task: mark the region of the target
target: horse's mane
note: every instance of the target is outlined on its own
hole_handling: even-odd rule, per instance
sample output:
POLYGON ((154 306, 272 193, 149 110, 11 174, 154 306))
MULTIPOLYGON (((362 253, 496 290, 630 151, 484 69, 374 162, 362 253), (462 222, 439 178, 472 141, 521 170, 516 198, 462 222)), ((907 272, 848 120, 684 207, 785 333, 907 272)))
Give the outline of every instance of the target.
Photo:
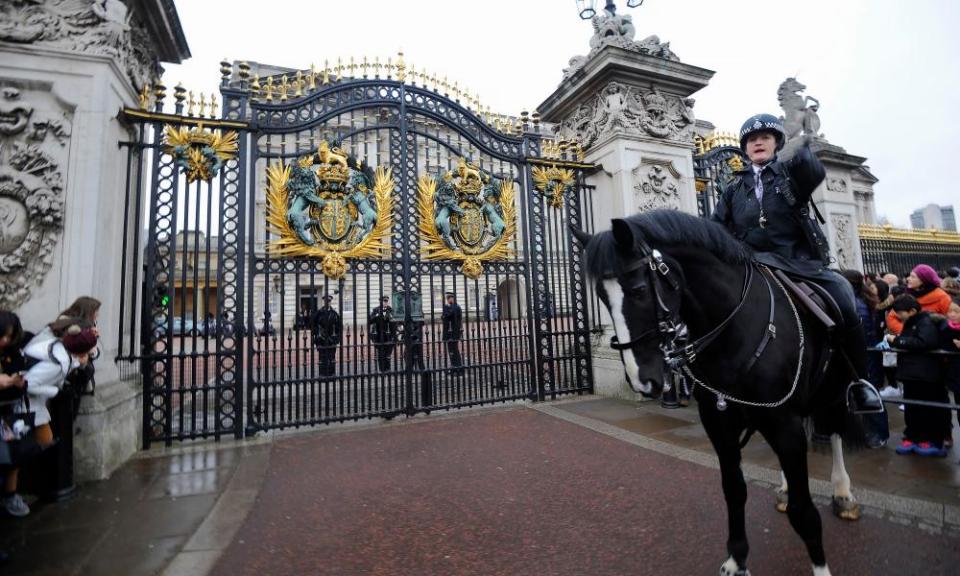
MULTIPOLYGON (((649 246, 666 251, 671 246, 692 246, 704 249, 728 264, 739 264, 749 261, 752 256, 748 248, 736 239, 721 225, 713 221, 691 215, 678 210, 655 210, 648 212, 636 214, 623 219, 631 226, 636 236, 641 234, 649 246)), ((616 241, 611 231, 604 231, 593 236, 586 247, 586 257, 588 272, 592 277, 599 277, 607 273, 620 273, 622 262, 616 241)))

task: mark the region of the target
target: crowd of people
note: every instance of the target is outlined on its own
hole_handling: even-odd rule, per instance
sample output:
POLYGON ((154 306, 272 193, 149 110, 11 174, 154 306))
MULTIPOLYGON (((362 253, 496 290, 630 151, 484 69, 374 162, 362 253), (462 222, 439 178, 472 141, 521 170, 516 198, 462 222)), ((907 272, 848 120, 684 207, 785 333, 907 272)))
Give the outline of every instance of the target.
POLYGON ((22 517, 30 514, 30 509, 18 491, 19 470, 29 464, 44 450, 52 446, 57 440, 56 430, 61 426, 70 426, 72 422, 61 423, 52 420, 48 404, 53 398, 70 403, 69 408, 75 416, 79 403, 79 397, 93 387, 94 375, 93 361, 98 355, 98 335, 97 322, 101 303, 94 298, 81 297, 35 334, 24 330, 19 317, 11 311, 0 310, 0 430, 0 475, 3 491, 0 501, 0 509, 11 516, 22 517))
MULTIPOLYGON (((905 429, 896 449, 897 454, 944 457, 953 443, 951 412, 943 407, 908 403, 914 401, 948 404, 952 392, 954 404, 960 402, 960 269, 955 267, 939 272, 929 265, 919 263, 908 275, 900 276, 892 273, 864 274, 854 270, 845 270, 843 274, 853 287, 866 341, 874 346, 868 357, 868 378, 886 399, 901 398, 908 401, 899 406, 904 412, 905 429)), ((884 446, 889 439, 889 427, 886 414, 867 415, 868 443, 873 448, 884 446)))

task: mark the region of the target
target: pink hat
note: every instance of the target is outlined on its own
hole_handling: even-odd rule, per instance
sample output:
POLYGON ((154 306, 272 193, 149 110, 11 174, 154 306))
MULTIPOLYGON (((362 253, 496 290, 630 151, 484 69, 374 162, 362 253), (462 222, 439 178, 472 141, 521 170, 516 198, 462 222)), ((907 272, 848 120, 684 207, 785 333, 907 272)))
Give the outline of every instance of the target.
POLYGON ((925 285, 939 287, 941 280, 935 270, 931 266, 924 264, 919 264, 912 271, 922 282, 925 285))

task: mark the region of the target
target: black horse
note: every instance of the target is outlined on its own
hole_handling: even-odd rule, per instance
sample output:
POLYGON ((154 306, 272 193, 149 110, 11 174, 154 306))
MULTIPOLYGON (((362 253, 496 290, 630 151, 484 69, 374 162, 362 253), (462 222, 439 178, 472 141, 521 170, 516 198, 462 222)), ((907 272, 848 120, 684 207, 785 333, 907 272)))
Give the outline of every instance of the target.
POLYGON ((811 417, 818 432, 830 434, 833 459, 834 512, 845 519, 859 518, 859 510, 850 493, 850 481, 843 464, 841 437, 857 435, 856 420, 847 414, 844 398, 848 376, 841 364, 829 362, 829 339, 826 327, 796 307, 780 280, 754 264, 751 252, 719 225, 675 210, 650 212, 612 221, 612 230, 592 236, 573 230, 585 247, 587 268, 611 317, 615 334, 610 345, 621 353, 628 383, 639 393, 656 397, 662 391, 665 365, 684 372, 694 383, 702 423, 718 456, 728 513, 728 558, 719 571, 725 575, 745 575, 748 546, 745 529, 746 484, 740 467, 741 449, 754 431, 759 431, 777 454, 782 470, 783 484, 780 491, 790 523, 805 543, 817 576, 829 575, 823 548, 821 522, 808 488, 806 419, 811 417))

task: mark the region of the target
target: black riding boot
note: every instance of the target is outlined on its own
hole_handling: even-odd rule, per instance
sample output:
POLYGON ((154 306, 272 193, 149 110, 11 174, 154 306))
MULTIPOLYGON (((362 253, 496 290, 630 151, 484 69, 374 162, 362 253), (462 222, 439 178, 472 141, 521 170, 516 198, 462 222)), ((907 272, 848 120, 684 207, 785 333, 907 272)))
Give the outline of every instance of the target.
POLYGON ((839 333, 841 350, 848 360, 850 365, 852 380, 846 391, 846 400, 849 411, 856 414, 869 413, 884 413, 883 401, 879 393, 871 383, 863 377, 867 372, 866 366, 867 358, 865 337, 861 326, 857 325, 856 327, 845 329, 839 333))

